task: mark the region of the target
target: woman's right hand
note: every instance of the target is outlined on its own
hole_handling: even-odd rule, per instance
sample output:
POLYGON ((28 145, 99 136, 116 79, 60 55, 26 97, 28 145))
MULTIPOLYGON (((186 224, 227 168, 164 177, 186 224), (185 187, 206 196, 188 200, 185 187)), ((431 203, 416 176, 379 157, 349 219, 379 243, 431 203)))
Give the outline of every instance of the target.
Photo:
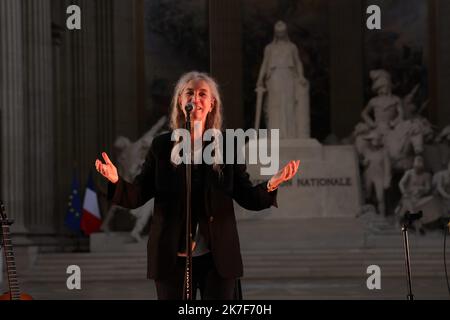
POLYGON ((102 152, 102 156, 105 162, 105 164, 104 164, 98 159, 96 159, 95 164, 96 170, 112 183, 116 183, 119 179, 117 169, 111 161, 108 156, 105 152, 102 152))

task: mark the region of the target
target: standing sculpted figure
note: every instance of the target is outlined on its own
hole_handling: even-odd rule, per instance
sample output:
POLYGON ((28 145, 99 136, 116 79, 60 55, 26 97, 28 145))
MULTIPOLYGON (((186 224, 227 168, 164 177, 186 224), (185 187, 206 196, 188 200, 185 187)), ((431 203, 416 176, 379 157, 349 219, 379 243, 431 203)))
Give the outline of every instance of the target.
POLYGON ((389 158, 387 151, 383 148, 382 135, 377 131, 373 131, 365 137, 369 142, 369 146, 364 151, 362 158, 362 164, 364 168, 364 180, 366 196, 366 199, 370 199, 372 195, 373 191, 375 191, 377 201, 378 213, 384 215, 386 214, 385 199, 385 190, 390 186, 391 178, 391 168, 389 158))
POLYGON ((255 124, 255 128, 259 129, 259 118, 263 103, 265 107, 266 122, 268 129, 280 129, 280 139, 310 138, 309 82, 304 77, 303 65, 299 57, 298 48, 294 43, 290 41, 287 30, 287 25, 282 21, 278 21, 274 27, 274 38, 272 42, 265 47, 263 62, 261 66, 256 86, 257 98, 257 108, 255 124), (266 98, 262 98, 266 92, 266 98))
POLYGON ((390 74, 384 70, 375 70, 370 72, 370 77, 373 82, 372 87, 372 91, 378 95, 371 99, 361 114, 363 119, 372 129, 376 129, 385 136, 401 121, 403 120, 402 100, 397 96, 392 94, 392 83, 390 74), (373 112, 373 118, 371 115, 373 112))
MULTIPOLYGON (((407 211, 414 213, 419 212, 428 201, 429 203, 429 194, 431 190, 431 175, 424 170, 424 161, 422 156, 416 156, 414 159, 413 168, 406 171, 399 183, 399 187, 402 194, 401 202, 397 212, 400 216, 401 219, 407 211)), ((420 219, 413 222, 422 234, 425 233, 422 224, 424 219, 420 219)), ((427 215, 427 212, 423 213, 427 215)))

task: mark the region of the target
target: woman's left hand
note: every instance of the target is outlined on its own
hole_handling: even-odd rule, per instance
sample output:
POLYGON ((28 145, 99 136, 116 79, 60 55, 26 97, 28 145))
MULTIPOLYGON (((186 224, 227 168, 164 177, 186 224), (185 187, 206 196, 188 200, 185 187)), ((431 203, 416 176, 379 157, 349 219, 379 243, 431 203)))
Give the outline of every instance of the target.
POLYGON ((275 189, 282 183, 291 179, 296 173, 298 169, 300 162, 300 160, 293 161, 295 160, 291 161, 282 169, 269 180, 270 189, 274 190, 275 189))

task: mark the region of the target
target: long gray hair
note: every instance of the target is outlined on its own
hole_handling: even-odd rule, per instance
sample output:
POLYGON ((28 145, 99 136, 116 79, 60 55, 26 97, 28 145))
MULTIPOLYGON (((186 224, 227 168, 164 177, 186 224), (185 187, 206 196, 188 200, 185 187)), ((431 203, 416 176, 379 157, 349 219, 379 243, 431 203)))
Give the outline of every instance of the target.
POLYGON ((185 117, 183 112, 179 103, 179 98, 185 88, 190 81, 198 81, 203 80, 208 84, 214 101, 211 112, 207 116, 205 126, 205 131, 209 129, 215 129, 222 130, 222 102, 220 96, 217 82, 212 77, 205 73, 196 71, 192 71, 182 75, 175 86, 174 93, 172 98, 170 114, 170 123, 169 125, 172 130, 180 128, 184 128, 185 122, 185 117))
MULTIPOLYGON (((184 128, 186 119, 181 106, 179 103, 179 98, 185 88, 190 81, 205 81, 209 86, 213 100, 213 103, 211 111, 206 118, 204 130, 213 129, 220 131, 222 130, 222 124, 223 120, 222 115, 222 102, 220 96, 217 82, 212 77, 205 73, 196 71, 192 71, 182 75, 175 86, 174 93, 172 99, 170 113, 170 121, 169 125, 172 130, 184 128)), ((220 167, 222 154, 220 149, 218 140, 214 139, 215 150, 219 150, 221 152, 215 152, 214 159, 213 169, 221 175, 221 169, 220 167)), ((176 152, 172 152, 171 157, 171 161, 173 165, 177 166, 177 163, 180 163, 180 155, 176 152)), ((175 149, 177 144, 181 142, 179 136, 177 136, 177 140, 174 144, 173 150, 175 149)))

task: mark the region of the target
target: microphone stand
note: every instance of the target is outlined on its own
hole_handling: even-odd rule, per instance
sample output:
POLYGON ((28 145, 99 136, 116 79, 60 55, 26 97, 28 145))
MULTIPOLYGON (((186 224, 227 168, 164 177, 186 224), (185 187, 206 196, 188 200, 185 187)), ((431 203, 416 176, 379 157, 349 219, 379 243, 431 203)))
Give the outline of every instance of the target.
POLYGON ((414 296, 412 293, 411 275, 410 262, 409 246, 408 235, 408 224, 406 221, 402 227, 403 238, 404 242, 405 258, 405 264, 407 272, 407 281, 408 289, 407 300, 414 300, 414 296))
MULTIPOLYGON (((186 253, 186 260, 184 280, 183 293, 183 300, 193 300, 192 293, 193 292, 192 287, 192 237, 191 222, 192 218, 191 209, 191 160, 192 154, 190 149, 188 158, 190 162, 185 164, 186 187, 186 253)), ((191 103, 188 103, 185 108, 187 117, 186 122, 186 128, 190 135, 191 133, 190 112, 192 111, 193 107, 191 103)))
POLYGON ((414 214, 410 214, 409 212, 405 215, 406 217, 402 227, 403 239, 405 254, 405 263, 407 274, 407 283, 408 289, 407 300, 414 300, 414 296, 412 292, 411 270, 410 261, 409 241, 408 236, 408 228, 412 221, 421 217, 422 216, 422 212, 421 212, 414 214))

